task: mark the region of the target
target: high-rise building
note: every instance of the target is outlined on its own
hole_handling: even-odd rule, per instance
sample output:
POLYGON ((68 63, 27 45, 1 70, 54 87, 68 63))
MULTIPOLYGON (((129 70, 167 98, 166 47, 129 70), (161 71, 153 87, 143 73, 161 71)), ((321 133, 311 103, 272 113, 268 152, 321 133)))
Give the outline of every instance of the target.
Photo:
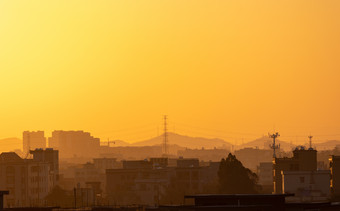
POLYGON ((49 138, 49 147, 54 149, 58 149, 61 158, 85 157, 95 157, 99 155, 100 143, 100 138, 94 138, 90 133, 82 131, 65 131, 57 130, 52 132, 52 137, 49 138))
POLYGON ((30 150, 36 150, 34 149, 39 148, 43 149, 46 148, 46 139, 44 135, 44 131, 24 131, 23 134, 23 152, 25 155, 29 155, 30 150))

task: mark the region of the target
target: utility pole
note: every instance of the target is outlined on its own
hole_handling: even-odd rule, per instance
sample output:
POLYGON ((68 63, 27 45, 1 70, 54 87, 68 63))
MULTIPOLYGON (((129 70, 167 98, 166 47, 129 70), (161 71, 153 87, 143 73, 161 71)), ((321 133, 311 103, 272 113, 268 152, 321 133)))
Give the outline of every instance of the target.
POLYGON ((273 134, 269 134, 269 137, 273 139, 273 143, 274 144, 270 145, 271 149, 273 149, 273 158, 276 158, 276 149, 279 149, 280 147, 280 145, 276 145, 276 138, 280 136, 281 135, 277 132, 273 134))
POLYGON ((164 130, 163 145, 163 152, 164 156, 167 156, 168 154, 168 141, 167 126, 167 115, 164 115, 164 130))
POLYGON ((38 171, 37 174, 38 175, 37 178, 38 179, 37 183, 38 189, 37 187, 38 191, 38 195, 37 193, 38 199, 38 207, 40 207, 40 164, 39 166, 40 161, 38 161, 37 166, 38 171))
POLYGON ((74 209, 77 209, 77 200, 76 189, 74 186, 74 209))
POLYGON ((309 146, 310 144, 309 148, 312 149, 312 140, 313 136, 309 135, 311 136, 308 136, 309 140, 309 146))

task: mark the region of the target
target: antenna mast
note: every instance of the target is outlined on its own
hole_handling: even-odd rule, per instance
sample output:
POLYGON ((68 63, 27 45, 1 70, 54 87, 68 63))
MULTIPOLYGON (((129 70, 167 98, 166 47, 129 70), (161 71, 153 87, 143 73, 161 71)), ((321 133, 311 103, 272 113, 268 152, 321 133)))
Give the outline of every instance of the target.
POLYGON ((273 134, 269 134, 269 137, 273 139, 273 143, 274 144, 270 145, 271 149, 273 149, 273 158, 276 158, 276 149, 279 149, 280 147, 280 145, 276 145, 276 138, 280 136, 281 135, 277 132, 273 134))
POLYGON ((168 154, 168 140, 167 125, 167 115, 164 115, 164 130, 163 145, 163 152, 164 156, 167 156, 168 154))
POLYGON ((312 140, 313 136, 309 135, 311 136, 308 136, 309 140, 310 149, 312 149, 312 140))
POLYGON ((25 159, 27 159, 29 157, 30 153, 31 145, 30 134, 28 131, 27 138, 27 150, 25 159))

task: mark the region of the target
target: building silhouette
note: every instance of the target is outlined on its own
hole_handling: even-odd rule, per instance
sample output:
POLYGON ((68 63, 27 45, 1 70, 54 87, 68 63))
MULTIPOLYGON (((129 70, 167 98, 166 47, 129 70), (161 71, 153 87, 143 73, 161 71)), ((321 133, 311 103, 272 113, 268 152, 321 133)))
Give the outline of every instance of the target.
POLYGON ((4 204, 8 207, 16 207, 39 206, 44 205, 44 199, 57 183, 58 177, 58 151, 50 149, 47 150, 39 149, 38 150, 30 151, 33 155, 33 159, 23 159, 13 152, 5 152, 0 154, 0 190, 9 190, 9 195, 5 197, 4 204), (53 154, 53 159, 49 159, 49 154, 53 154))
POLYGON ((56 130, 52 132, 52 137, 49 138, 49 147, 51 148, 58 149, 60 154, 61 159, 62 158, 85 157, 91 158, 89 157, 97 157, 99 153, 100 147, 100 138, 94 138, 89 132, 79 131, 68 131, 56 130))
POLYGON ((262 192, 265 193, 272 193, 273 191, 273 163, 271 162, 261 162, 257 169, 257 173, 259 181, 258 181, 262 188, 262 192))
POLYGON ((339 199, 340 199, 340 156, 336 156, 332 155, 329 159, 330 163, 331 179, 330 183, 331 189, 332 194, 334 198, 339 199))
POLYGON ((149 160, 129 161, 123 161, 123 168, 117 169, 106 169, 106 192, 110 203, 116 203, 121 205, 140 204, 151 206, 157 206, 162 201, 174 202, 177 197, 182 202, 181 194, 194 194, 203 193, 204 187, 217 178, 217 174, 219 163, 213 162, 208 166, 199 166, 199 159, 190 159, 180 158, 176 160, 175 166, 169 165, 171 163, 171 159, 161 157, 163 158, 150 158, 149 160))
POLYGON ((50 185, 53 187, 59 184, 59 151, 55 150, 51 148, 48 148, 44 150, 43 149, 39 149, 31 150, 30 153, 31 154, 33 155, 33 161, 36 162, 47 163, 49 166, 49 172, 51 176, 49 179, 49 180, 52 184, 50 185))
POLYGON ((320 170, 316 171, 282 171, 282 187, 284 193, 294 193, 294 196, 288 198, 286 202, 325 202, 329 201, 330 197, 330 170, 320 170))
POLYGON ((45 149, 46 147, 46 139, 44 135, 44 131, 24 131, 23 134, 23 151, 24 155, 29 155, 30 150, 33 150, 37 148, 45 149))
POLYGON ((313 149, 308 149, 308 150, 303 147, 298 147, 300 148, 296 148, 293 152, 293 157, 291 158, 283 157, 285 158, 274 158, 273 161, 273 176, 274 180, 273 183, 274 187, 274 192, 275 194, 279 194, 283 193, 282 182, 282 171, 316 171, 317 169, 317 151, 313 149))

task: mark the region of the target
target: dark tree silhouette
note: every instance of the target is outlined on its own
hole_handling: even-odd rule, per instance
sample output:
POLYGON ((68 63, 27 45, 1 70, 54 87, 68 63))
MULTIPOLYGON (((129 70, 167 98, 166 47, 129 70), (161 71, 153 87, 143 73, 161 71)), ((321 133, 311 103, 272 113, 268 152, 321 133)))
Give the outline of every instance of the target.
POLYGON ((257 175, 247 168, 244 167, 240 161, 236 159, 236 156, 230 153, 226 159, 222 159, 220 165, 218 173, 219 183, 219 189, 220 193, 229 194, 251 194, 258 193, 258 187, 257 183, 258 179, 257 175))

